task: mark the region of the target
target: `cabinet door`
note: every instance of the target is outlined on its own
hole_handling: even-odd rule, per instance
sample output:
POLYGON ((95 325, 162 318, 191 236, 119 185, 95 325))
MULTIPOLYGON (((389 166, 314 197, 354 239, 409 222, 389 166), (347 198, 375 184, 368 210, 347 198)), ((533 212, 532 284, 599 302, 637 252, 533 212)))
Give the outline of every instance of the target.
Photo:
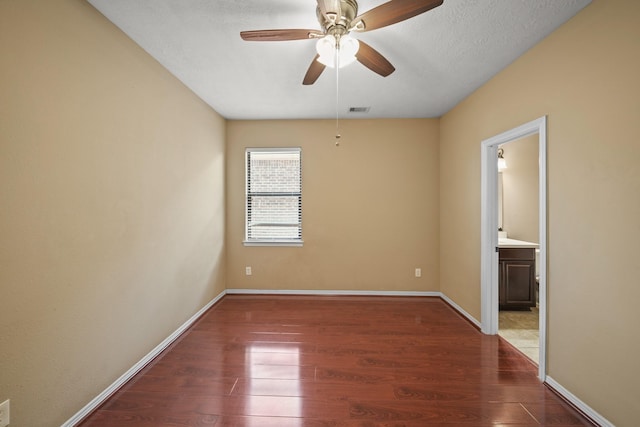
POLYGON ((507 284, 505 269, 505 262, 502 260, 499 264, 499 307, 501 308, 506 307, 507 299, 506 282, 507 284))
POLYGON ((535 266, 534 262, 528 261, 504 261, 504 268, 503 272, 504 276, 504 304, 507 306, 530 307, 535 306, 535 291, 534 287, 535 281, 535 266))

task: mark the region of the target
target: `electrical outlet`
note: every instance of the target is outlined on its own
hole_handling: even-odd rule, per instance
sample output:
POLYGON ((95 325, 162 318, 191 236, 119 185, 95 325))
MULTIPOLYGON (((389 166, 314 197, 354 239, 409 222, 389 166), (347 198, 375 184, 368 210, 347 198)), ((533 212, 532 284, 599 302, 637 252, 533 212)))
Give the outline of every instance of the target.
POLYGON ((421 278, 421 268, 416 268, 415 271, 415 277, 419 278, 420 276, 421 278))
POLYGON ((245 272, 247 276, 251 276, 252 274, 252 270, 251 266, 246 266, 245 268, 245 272))
POLYGON ((5 427, 9 425, 10 421, 10 401, 8 398, 7 400, 0 404, 0 427, 5 427))

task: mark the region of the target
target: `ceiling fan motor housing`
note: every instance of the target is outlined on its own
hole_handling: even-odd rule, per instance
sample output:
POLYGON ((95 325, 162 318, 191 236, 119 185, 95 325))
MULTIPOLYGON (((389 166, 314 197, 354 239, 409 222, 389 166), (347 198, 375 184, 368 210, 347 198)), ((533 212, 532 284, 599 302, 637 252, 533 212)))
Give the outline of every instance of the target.
POLYGON ((352 21, 356 18, 358 10, 358 3, 354 0, 336 0, 328 3, 332 3, 327 5, 327 12, 325 16, 318 6, 316 11, 319 22, 326 34, 330 34, 339 39, 340 36, 347 34, 350 30, 352 21))

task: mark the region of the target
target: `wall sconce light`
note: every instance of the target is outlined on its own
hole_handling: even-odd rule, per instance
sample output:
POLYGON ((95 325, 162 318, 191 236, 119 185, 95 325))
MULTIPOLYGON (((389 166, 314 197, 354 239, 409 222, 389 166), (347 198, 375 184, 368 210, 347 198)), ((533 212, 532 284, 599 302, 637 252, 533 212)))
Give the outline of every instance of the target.
POLYGON ((503 156, 504 152, 505 151, 501 148, 499 148, 498 151, 498 170, 501 171, 502 171, 507 168, 506 160, 505 160, 503 156))

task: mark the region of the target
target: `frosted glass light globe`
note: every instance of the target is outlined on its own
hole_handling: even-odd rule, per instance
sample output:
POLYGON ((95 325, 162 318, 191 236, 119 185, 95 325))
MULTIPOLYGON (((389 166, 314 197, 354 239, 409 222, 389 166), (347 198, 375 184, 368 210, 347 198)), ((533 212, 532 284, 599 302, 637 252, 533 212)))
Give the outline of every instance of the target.
MULTIPOLYGON (((357 59, 355 55, 357 54, 359 47, 359 42, 348 35, 346 35, 340 38, 340 42, 338 50, 339 58, 338 57, 339 69, 353 62, 357 59)), ((318 40, 316 45, 316 49, 319 55, 318 61, 328 67, 335 68, 336 55, 335 54, 335 37, 331 35, 328 35, 318 40)))

